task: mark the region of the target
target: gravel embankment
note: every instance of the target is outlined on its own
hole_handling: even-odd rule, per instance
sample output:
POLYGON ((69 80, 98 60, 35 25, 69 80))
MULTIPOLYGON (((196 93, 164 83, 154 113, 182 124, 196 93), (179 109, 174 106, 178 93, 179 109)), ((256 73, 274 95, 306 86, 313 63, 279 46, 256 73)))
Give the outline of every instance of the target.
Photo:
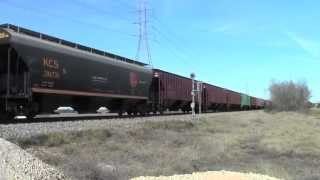
POLYGON ((1 159, 0 166, 0 170, 1 178, 8 180, 62 180, 66 179, 64 175, 60 172, 52 167, 44 163, 23 150, 18 146, 0 138, 0 155, 1 159))
POLYGON ((282 180, 280 179, 279 179, 264 175, 249 173, 227 172, 229 171, 212 171, 210 172, 197 173, 182 175, 177 175, 165 177, 166 176, 156 177, 141 177, 130 179, 133 180, 282 180))
POLYGON ((141 123, 149 121, 191 121, 191 115, 179 115, 177 116, 169 116, 147 117, 143 117, 131 119, 117 119, 95 120, 68 121, 60 122, 52 122, 28 123, 18 124, 0 125, 0 138, 8 139, 13 138, 29 137, 42 134, 53 133, 65 132, 76 131, 80 131, 96 129, 113 128, 119 127, 124 128, 129 128, 141 123))
MULTIPOLYGON (((131 118, 120 119, 92 120, 71 121, 55 122, 46 122, 32 123, 10 124, 8 125, 0 124, 0 138, 8 139, 13 138, 31 137, 32 136, 50 133, 69 132, 89 130, 95 129, 116 128, 118 127, 123 128, 130 128, 145 122, 149 121, 153 122, 158 121, 162 122, 165 121, 193 121, 191 115, 175 115, 171 116, 167 116, 145 117, 140 117, 129 119, 131 118)), ((252 113, 250 112, 228 112, 224 113, 210 113, 200 115, 203 117, 216 117, 223 116, 227 113, 230 114, 252 113)), ((196 117, 199 118, 199 116, 196 117)))

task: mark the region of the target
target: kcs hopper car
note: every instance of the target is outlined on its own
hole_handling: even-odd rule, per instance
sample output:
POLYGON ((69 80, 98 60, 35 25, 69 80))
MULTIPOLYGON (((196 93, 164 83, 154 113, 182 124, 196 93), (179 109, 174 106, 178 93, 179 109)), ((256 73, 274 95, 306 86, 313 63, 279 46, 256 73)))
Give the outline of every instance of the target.
POLYGON ((82 112, 90 111, 96 109, 100 106, 107 106, 111 111, 126 112, 141 112, 146 109, 149 97, 149 89, 152 78, 152 71, 144 67, 144 64, 115 55, 63 40, 50 36, 7 24, 1 26, 0 35, 0 106, 0 114, 6 118, 19 114, 24 114, 30 116, 39 113, 49 113, 61 105, 71 106, 82 112))

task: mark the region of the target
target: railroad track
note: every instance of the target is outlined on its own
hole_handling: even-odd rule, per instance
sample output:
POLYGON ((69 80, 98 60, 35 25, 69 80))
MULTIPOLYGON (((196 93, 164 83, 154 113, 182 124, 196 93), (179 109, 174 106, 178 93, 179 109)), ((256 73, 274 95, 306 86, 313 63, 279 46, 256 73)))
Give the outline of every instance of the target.
MULTIPOLYGON (((97 116, 93 115, 80 115, 76 116, 66 115, 63 117, 56 117, 59 115, 51 115, 51 117, 43 117, 39 116, 32 121, 28 121, 27 123, 23 123, 23 121, 16 122, 12 122, 5 124, 0 124, 0 138, 8 139, 23 138, 46 134, 55 133, 75 132, 88 131, 86 130, 109 129, 117 128, 124 129, 129 129, 139 127, 141 123, 150 122, 193 122, 194 120, 190 114, 174 113, 169 114, 158 115, 138 116, 134 117, 130 116, 123 116, 121 117, 110 114, 106 115, 107 116, 101 115, 97 116)), ((224 114, 224 112, 220 112, 218 113, 207 113, 202 115, 202 117, 217 117, 224 114)), ((227 112, 230 113, 237 113, 235 112, 227 112)))
POLYGON ((175 112, 169 112, 171 113, 158 114, 160 113, 155 114, 139 115, 125 115, 119 116, 119 115, 115 113, 97 114, 84 114, 68 113, 58 114, 38 115, 33 119, 17 118, 9 121, 1 122, 0 123, 1 124, 9 124, 30 123, 34 123, 55 122, 71 121, 92 120, 97 120, 118 119, 129 119, 145 117, 169 116, 180 115, 184 115, 187 113, 175 112))
POLYGON ((91 130, 110 128, 132 128, 139 127, 139 124, 146 122, 185 121, 192 121, 191 114, 173 113, 160 115, 160 114, 155 115, 139 116, 127 116, 125 115, 120 117, 111 114, 106 116, 102 115, 94 116, 96 115, 79 115, 73 116, 69 114, 69 115, 61 117, 57 115, 51 115, 51 117, 47 117, 39 116, 31 121, 24 123, 23 119, 18 122, 12 122, 4 124, 0 124, 0 138, 9 139, 30 137, 40 135, 53 133, 76 132, 91 130))
MULTIPOLYGON (((111 113, 99 114, 97 113, 87 114, 67 113, 57 114, 37 115, 35 118, 31 119, 16 119, 9 121, 4 122, 0 122, 0 124, 9 124, 30 123, 36 123, 55 122, 72 121, 93 120, 98 120, 119 119, 132 119, 136 118, 153 117, 168 116, 187 115, 187 114, 191 115, 191 111, 190 113, 185 113, 176 111, 174 112, 166 112, 162 114, 158 113, 156 114, 136 115, 129 115, 125 114, 121 116, 120 116, 116 113, 111 113)), ((222 111, 220 112, 203 112, 202 114, 218 113, 222 113, 226 111, 222 111)), ((235 111, 228 111, 231 112, 237 112, 235 111)))

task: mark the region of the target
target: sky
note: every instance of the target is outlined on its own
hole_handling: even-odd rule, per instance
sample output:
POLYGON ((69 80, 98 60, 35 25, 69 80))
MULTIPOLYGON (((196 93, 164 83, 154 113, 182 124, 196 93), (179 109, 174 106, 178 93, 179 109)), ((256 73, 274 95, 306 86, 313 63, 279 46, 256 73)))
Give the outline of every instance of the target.
MULTIPOLYGON (((319 80, 320 52, 320 1, 315 0, 298 1, 294 0, 208 0, 148 0, 147 19, 148 42, 151 54, 153 67, 188 77, 192 71, 196 74, 196 79, 218 86, 249 94, 261 98, 269 98, 268 88, 271 82, 289 81, 306 82, 312 93, 311 101, 320 103, 320 86, 319 80)), ((1 13, 0 18, 0 23, 10 23, 64 39, 134 59, 136 58, 139 34, 139 4, 141 0, 74 0, 70 1, 62 0, 49 1, 41 0, 0 0, 1 13)), ((148 64, 147 51, 143 43, 139 54, 140 60, 148 64)))

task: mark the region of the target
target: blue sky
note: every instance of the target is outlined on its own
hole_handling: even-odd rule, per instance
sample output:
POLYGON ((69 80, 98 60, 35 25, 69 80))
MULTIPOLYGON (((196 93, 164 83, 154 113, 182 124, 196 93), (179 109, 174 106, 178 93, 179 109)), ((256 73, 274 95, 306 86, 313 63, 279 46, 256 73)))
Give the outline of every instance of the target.
MULTIPOLYGON (((320 1, 312 0, 303 1, 287 0, 235 0, 149 0, 149 26, 150 44, 153 66, 158 68, 189 77, 190 72, 195 72, 197 79, 237 91, 247 93, 257 97, 268 98, 269 94, 267 90, 272 80, 281 81, 285 80, 304 81, 308 84, 312 92, 312 101, 320 101, 320 82, 318 84, 320 60, 320 13, 319 9, 320 1)), ((12 23, 38 31, 131 58, 135 58, 138 41, 138 16, 137 9, 139 0, 75 0, 71 1, 59 0, 52 1, 10 0, 0 0, 1 12, 0 23, 12 23)), ((142 61, 146 62, 145 53, 141 52, 142 61)))

